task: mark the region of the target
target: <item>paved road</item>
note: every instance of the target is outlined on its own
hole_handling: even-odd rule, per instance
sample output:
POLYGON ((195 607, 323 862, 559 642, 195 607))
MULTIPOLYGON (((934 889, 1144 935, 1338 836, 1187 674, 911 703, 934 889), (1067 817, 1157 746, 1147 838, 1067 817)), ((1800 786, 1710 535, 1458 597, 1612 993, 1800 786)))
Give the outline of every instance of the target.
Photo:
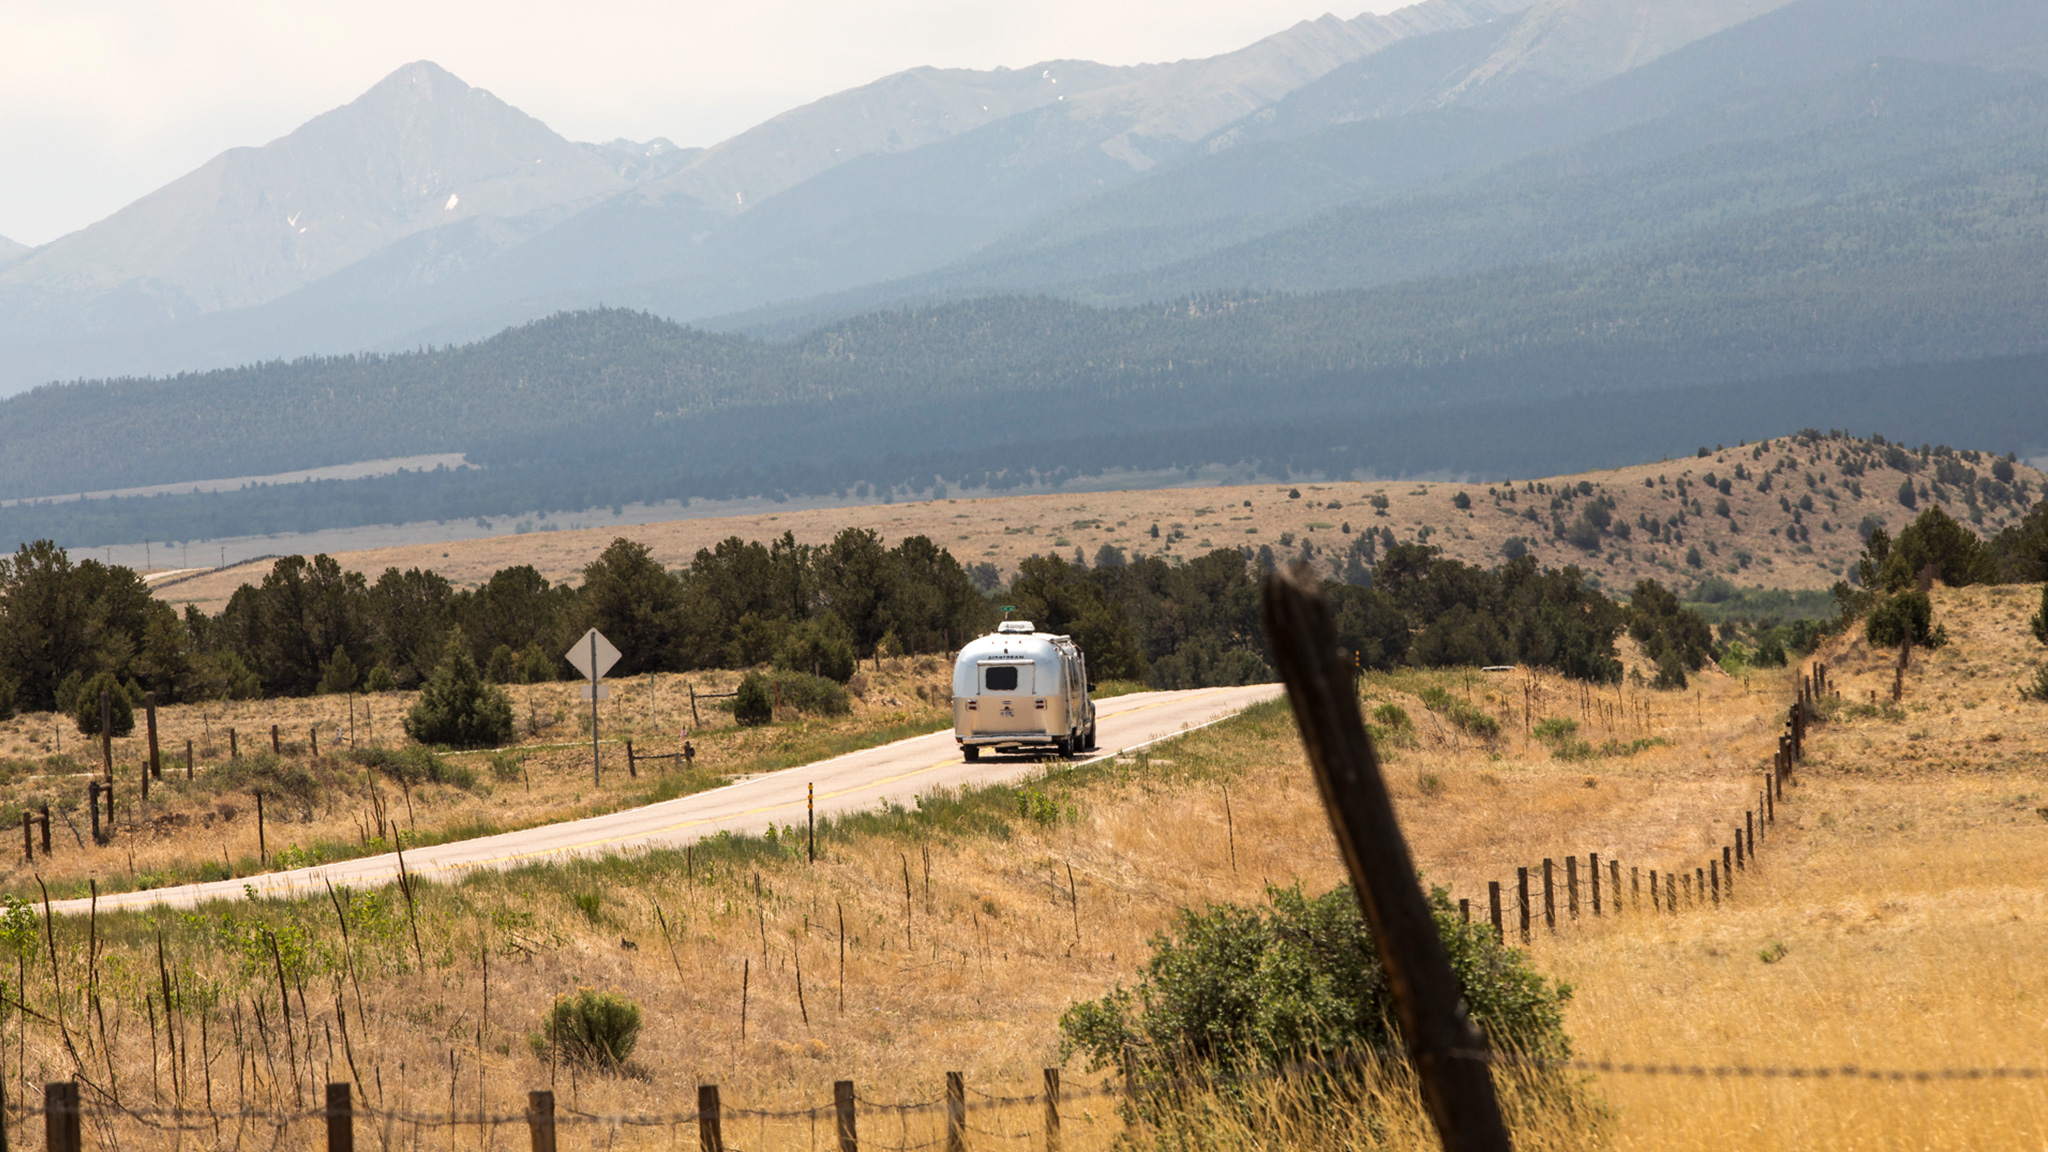
MULTIPOLYGON (((418 849, 405 855, 410 873, 444 879, 475 869, 510 867, 539 861, 680 846, 719 832, 755 833, 804 818, 807 785, 815 785, 820 815, 871 810, 937 788, 1008 781, 1026 777, 1042 768, 1036 759, 988 757, 971 766, 960 757, 949 730, 745 780, 712 790, 617 813, 418 849)), ((1126 752, 1218 720, 1282 692, 1278 684, 1245 687, 1140 693, 1098 702, 1098 759, 1126 752)), ((396 854, 388 854, 233 880, 101 896, 101 908, 190 907, 209 900, 243 898, 246 885, 269 897, 323 893, 326 882, 360 888, 393 882, 399 874, 396 854)), ((84 914, 88 902, 74 899, 53 905, 59 914, 84 914)))

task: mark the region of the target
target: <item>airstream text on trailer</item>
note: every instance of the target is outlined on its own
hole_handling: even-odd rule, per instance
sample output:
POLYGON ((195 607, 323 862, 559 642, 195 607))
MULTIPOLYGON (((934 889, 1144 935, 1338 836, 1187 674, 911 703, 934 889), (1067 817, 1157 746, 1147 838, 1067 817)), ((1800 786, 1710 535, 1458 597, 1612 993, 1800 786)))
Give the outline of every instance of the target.
POLYGON ((966 760, 975 761, 983 749, 1010 752, 1032 749, 1053 749, 1063 757, 1095 747, 1095 712, 1083 654, 1068 636, 1036 632, 1029 621, 1005 621, 993 634, 972 641, 960 651, 954 672, 953 701, 956 737, 966 760))

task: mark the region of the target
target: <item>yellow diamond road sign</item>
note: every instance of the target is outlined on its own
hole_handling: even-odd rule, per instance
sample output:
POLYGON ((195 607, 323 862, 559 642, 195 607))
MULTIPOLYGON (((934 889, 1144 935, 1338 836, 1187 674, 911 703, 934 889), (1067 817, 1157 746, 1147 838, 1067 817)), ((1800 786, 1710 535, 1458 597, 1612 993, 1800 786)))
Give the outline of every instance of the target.
POLYGON ((593 627, 565 653, 565 658, 588 679, 595 680, 603 676, 621 657, 620 651, 593 627))

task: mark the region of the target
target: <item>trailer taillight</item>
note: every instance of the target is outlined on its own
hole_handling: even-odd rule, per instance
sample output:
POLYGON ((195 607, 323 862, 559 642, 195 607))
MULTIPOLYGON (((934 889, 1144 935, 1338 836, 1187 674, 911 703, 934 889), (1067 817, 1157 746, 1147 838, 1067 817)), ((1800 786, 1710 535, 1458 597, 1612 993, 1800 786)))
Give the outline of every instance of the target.
POLYGON ((1035 704, 1035 708, 1038 710, 1045 710, 1047 707, 1047 701, 1044 699, 1038 699, 1035 704))
POLYGON ((966 710, 973 711, 977 710, 977 701, 973 699, 968 699, 966 702, 966 710))

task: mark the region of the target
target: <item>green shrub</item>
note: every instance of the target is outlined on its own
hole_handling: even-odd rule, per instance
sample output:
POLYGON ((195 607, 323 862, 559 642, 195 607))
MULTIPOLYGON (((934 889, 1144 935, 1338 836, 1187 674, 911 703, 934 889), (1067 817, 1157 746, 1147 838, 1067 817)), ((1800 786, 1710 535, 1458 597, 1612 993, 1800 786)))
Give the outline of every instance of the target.
POLYGON ((371 669, 364 681, 365 691, 375 693, 387 692, 396 687, 395 675, 387 665, 380 662, 371 669))
POLYGON ((851 712, 851 696, 843 684, 834 680, 799 671, 783 671, 773 674, 768 680, 771 703, 778 698, 784 706, 791 707, 801 712, 818 715, 843 715, 851 712))
POLYGON ((598 1067, 615 1069, 624 1064, 636 1047, 642 1024, 642 1010, 634 1000, 621 994, 582 989, 573 997, 558 997, 543 1020, 540 1049, 550 1049, 562 1058, 598 1067))
POLYGON ((745 727, 768 723, 772 718, 773 697, 767 678, 758 673, 750 672, 741 680, 732 704, 735 721, 745 727))
MULTIPOLYGON (((1366 1049, 1397 1048, 1393 1005, 1371 932, 1348 885, 1310 899, 1297 887, 1269 887, 1266 908, 1216 904, 1201 911, 1182 910, 1173 932, 1152 938, 1152 954, 1134 991, 1119 986, 1103 999, 1073 1004, 1060 1019, 1062 1056, 1085 1051, 1093 1069, 1119 1065, 1128 1051, 1141 1074, 1163 1078, 1201 1067, 1250 1070, 1366 1049)), ((1541 1058, 1564 1058, 1571 1052, 1561 1015, 1571 989, 1538 976, 1520 953, 1497 942, 1490 925, 1461 923, 1445 889, 1431 892, 1434 919, 1472 1017, 1497 1048, 1541 1058)))
POLYGON ((1675 651, 1668 651, 1657 661, 1657 671, 1651 686, 1660 690, 1684 690, 1688 684, 1686 665, 1681 656, 1675 651))
POLYGON ((283 815, 279 803, 296 810, 309 820, 326 793, 325 781, 305 763, 285 759, 267 750, 240 755, 212 769, 202 778, 207 789, 216 792, 262 792, 273 814, 283 815))
POLYGON ((2041 702, 2048 702, 2048 665, 2044 665, 2039 671, 2035 679, 2029 684, 2025 684, 2020 688, 2020 693, 2023 699, 2041 702))
POLYGON ((1379 706, 1372 712, 1372 719, 1375 724, 1390 731, 1411 728, 1412 720, 1406 710, 1397 704, 1389 702, 1379 706))
POLYGON ((1547 718, 1533 727, 1532 732, 1537 739, 1549 742, 1561 742, 1576 735, 1579 725, 1577 721, 1567 717, 1556 716, 1547 718))
POLYGON ((775 654, 774 663, 777 668, 825 677, 842 684, 850 680, 856 669, 854 638, 849 628, 836 614, 827 613, 803 621, 788 630, 775 654))
POLYGON ((1427 708, 1443 715, 1459 728, 1476 737, 1489 740, 1499 737, 1499 721, 1490 714, 1454 696, 1440 686, 1430 686, 1417 693, 1427 708))
MULTIPOLYGON (((360 748, 351 752, 348 758, 355 763, 377 771, 393 781, 411 787, 429 783, 449 785, 467 790, 475 788, 476 774, 468 768, 439 757, 425 747, 394 749, 380 748, 360 748)), ((515 774, 517 770, 517 758, 505 757, 513 760, 515 774)))
POLYGON ((518 657, 509 645, 501 643, 492 650, 485 663, 484 676, 492 683, 502 685, 521 682, 518 657))
POLYGON ((340 694, 353 691, 359 679, 358 669, 343 647, 337 646, 323 670, 317 689, 320 694, 340 694))
POLYGON ((135 725, 133 704, 126 690, 112 673, 102 672, 82 682, 76 691, 72 711, 75 727, 84 736, 100 735, 101 715, 100 701, 103 692, 109 701, 110 729, 113 736, 119 737, 131 734, 135 725))
POLYGON ((493 747, 510 742, 515 732, 511 701, 503 690, 485 682, 471 657, 458 650, 436 668, 402 723, 408 736, 417 742, 462 748, 493 747))
POLYGON ((1931 603, 1926 593, 1913 590, 1880 599, 1870 611, 1865 622, 1866 638, 1871 645, 1881 647, 1896 647, 1909 639, 1917 646, 1928 646, 1931 640, 1931 603))
POLYGON ((2040 612, 2030 619, 2030 623, 2034 635, 2043 645, 2048 645, 2048 585, 2044 585, 2042 595, 2042 604, 2040 612))
POLYGON ((489 757, 489 763, 494 779, 501 783, 511 783, 520 780, 523 774, 524 757, 513 753, 497 753, 489 757))

